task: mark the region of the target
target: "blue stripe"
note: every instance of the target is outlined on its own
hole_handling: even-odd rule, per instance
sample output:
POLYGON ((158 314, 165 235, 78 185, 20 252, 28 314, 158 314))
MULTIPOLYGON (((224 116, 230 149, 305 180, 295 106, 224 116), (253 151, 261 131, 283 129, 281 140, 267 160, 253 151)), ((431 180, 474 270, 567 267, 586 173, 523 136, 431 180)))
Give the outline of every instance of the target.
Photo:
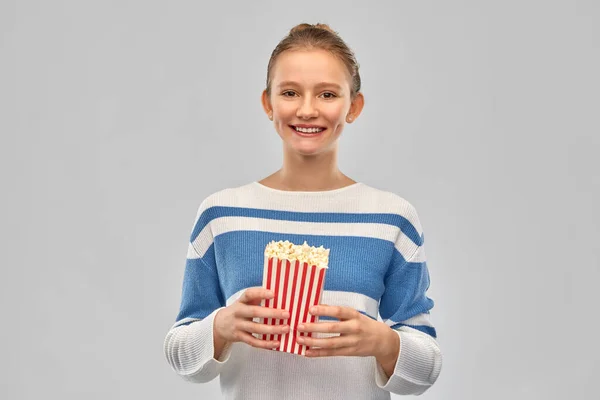
POLYGON ((391 264, 398 266, 393 273, 386 275, 385 282, 385 286, 386 290, 380 301, 379 310, 381 317, 385 320, 390 319, 393 321, 404 321, 418 314, 427 312, 434 307, 434 301, 427 296, 427 292, 430 283, 429 274, 426 262, 405 262, 404 258, 394 249, 394 258, 391 264))
POLYGON ((194 318, 203 319, 213 311, 218 308, 225 305, 225 299, 222 294, 217 274, 206 264, 200 259, 187 259, 185 268, 180 307, 180 311, 176 318, 176 322, 186 318, 194 318))
POLYGON ((191 320, 189 321, 188 321, 184 323, 182 323, 176 326, 185 326, 191 324, 191 323, 201 321, 199 320, 191 320))
POLYGON ((431 336, 434 338, 437 338, 437 334, 435 328, 430 326, 422 325, 411 325, 399 323, 394 325, 393 324, 392 329, 398 330, 396 329, 402 326, 405 326, 418 330, 431 336))
MULTIPOLYGON (((327 316, 319 316, 319 321, 322 322, 336 322, 341 321, 338 319, 333 317, 327 316)), ((373 320, 377 320, 377 318, 369 315, 366 313, 362 311, 357 311, 361 314, 368 317, 373 320)))
POLYGON ((227 279, 221 279, 222 291, 226 299, 244 288, 262 286, 264 265, 264 249, 266 244, 273 240, 287 239, 295 243, 302 243, 306 240, 309 245, 321 246, 331 249, 329 256, 329 267, 325 275, 324 290, 344 291, 362 294, 376 300, 380 298, 385 290, 384 279, 390 265, 390 256, 395 249, 393 243, 382 239, 353 236, 331 236, 284 234, 256 231, 245 231, 239 230, 218 235, 207 251, 204 260, 211 265, 216 265, 216 275, 227 279))
POLYGON ((214 206, 207 209, 201 214, 193 230, 190 240, 193 242, 210 221, 217 218, 224 217, 243 217, 302 222, 327 223, 373 223, 390 225, 397 227, 418 246, 422 245, 423 241, 423 236, 419 234, 414 226, 404 217, 398 214, 384 213, 343 213, 325 212, 321 213, 309 212, 298 212, 234 207, 214 206))
MULTIPOLYGON (((319 321, 317 322, 336 322, 340 321, 336 318, 327 316, 319 316, 319 321)), ((194 322, 198 322, 200 320, 191 320, 180 324, 177 326, 181 326, 188 325, 194 322)), ((369 315, 362 311, 359 311, 359 313, 368 317, 373 320, 377 320, 377 318, 375 318, 369 315)))

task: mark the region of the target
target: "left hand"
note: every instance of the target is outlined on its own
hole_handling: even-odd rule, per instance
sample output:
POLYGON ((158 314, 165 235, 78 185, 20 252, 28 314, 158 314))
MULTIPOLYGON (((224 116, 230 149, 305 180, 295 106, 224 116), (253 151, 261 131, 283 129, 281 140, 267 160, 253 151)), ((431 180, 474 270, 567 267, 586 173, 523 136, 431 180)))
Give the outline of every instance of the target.
POLYGON ((325 305, 321 304, 310 310, 310 315, 329 316, 340 320, 312 323, 305 323, 303 329, 298 325, 298 332, 340 333, 340 336, 325 338, 315 338, 304 336, 297 336, 297 342, 311 347, 316 346, 321 348, 307 350, 306 357, 341 356, 374 356, 378 358, 377 349, 386 348, 386 344, 390 343, 392 330, 382 322, 371 319, 350 307, 325 305))

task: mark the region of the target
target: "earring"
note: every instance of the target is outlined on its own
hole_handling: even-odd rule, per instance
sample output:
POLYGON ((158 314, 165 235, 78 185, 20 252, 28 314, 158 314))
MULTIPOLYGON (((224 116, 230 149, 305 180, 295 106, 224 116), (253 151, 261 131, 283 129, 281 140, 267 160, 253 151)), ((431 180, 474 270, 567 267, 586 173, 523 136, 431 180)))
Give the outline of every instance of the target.
POLYGON ((348 122, 352 121, 352 116, 348 116, 347 119, 348 122))
POLYGON ((271 121, 273 118, 273 116, 271 112, 270 112, 268 116, 268 117, 271 121))

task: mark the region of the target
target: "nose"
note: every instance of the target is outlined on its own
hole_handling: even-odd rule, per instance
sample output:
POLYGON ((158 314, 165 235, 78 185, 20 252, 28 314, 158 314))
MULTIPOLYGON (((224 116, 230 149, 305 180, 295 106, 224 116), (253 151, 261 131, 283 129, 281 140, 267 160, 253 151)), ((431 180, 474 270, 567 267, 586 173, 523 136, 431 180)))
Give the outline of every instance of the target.
POLYGON ((296 115, 299 118, 305 119, 314 118, 318 116, 318 111, 314 104, 314 99, 311 98, 311 96, 306 96, 298 108, 296 115))

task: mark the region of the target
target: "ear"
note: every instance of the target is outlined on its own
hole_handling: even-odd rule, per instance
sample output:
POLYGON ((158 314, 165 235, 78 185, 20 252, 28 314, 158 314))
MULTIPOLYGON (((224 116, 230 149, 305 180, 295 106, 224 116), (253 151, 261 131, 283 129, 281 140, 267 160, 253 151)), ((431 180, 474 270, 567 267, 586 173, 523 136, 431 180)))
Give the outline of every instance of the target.
POLYGON ((363 94, 360 92, 356 94, 356 95, 352 101, 351 104, 346 120, 346 122, 350 123, 356 120, 361 113, 364 106, 364 98, 363 94))
POLYGON ((265 89, 262 93, 261 98, 262 105, 265 112, 269 118, 270 119, 272 119, 272 108, 269 97, 265 89))

